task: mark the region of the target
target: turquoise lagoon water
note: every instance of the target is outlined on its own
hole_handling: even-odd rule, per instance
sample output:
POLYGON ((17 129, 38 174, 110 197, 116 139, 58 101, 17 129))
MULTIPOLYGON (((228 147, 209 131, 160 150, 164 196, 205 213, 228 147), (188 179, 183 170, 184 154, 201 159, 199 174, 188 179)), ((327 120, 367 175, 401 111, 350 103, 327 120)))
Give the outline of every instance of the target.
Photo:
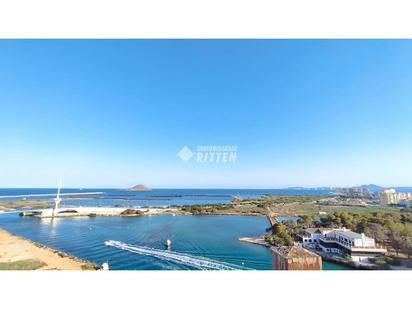
MULTIPOLYGON (((171 215, 132 217, 91 217, 43 219, 31 217, 19 217, 16 213, 0 214, 0 227, 9 231, 50 247, 99 264, 108 261, 111 269, 120 270, 148 270, 225 269, 229 268, 266 270, 271 269, 271 255, 269 250, 262 246, 241 242, 237 238, 248 236, 257 236, 264 233, 269 224, 265 217, 243 216, 211 216, 171 215), (105 242, 111 240, 120 241, 127 244, 131 247, 130 251, 106 245, 105 242), (168 238, 172 241, 171 251, 165 251, 164 244, 168 238), (208 267, 209 263, 213 263, 213 268, 208 267)), ((345 267, 324 262, 324 269, 345 269, 345 267)))
POLYGON ((209 216, 171 215, 132 217, 102 217, 56 218, 52 220, 48 220, 31 217, 20 217, 15 214, 2 214, 0 218, 0 227, 11 232, 76 256, 85 259, 98 263, 108 261, 111 269, 141 270, 188 269, 198 269, 183 263, 176 263, 169 259, 143 255, 123 250, 105 245, 105 241, 111 240, 120 241, 133 246, 162 249, 167 239, 172 241, 171 251, 187 254, 192 257, 203 257, 239 268, 270 269, 271 263, 270 252, 264 247, 238 241, 238 237, 245 236, 256 236, 262 234, 268 226, 267 218, 263 217, 231 216, 209 216))

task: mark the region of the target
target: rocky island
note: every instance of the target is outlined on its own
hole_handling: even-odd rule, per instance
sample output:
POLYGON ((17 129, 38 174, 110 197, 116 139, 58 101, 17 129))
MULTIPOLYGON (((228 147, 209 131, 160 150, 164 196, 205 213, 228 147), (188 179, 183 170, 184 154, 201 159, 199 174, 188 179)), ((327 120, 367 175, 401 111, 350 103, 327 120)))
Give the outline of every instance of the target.
POLYGON ((149 190, 151 189, 146 186, 142 184, 137 184, 139 185, 136 185, 128 189, 130 191, 151 191, 149 190))

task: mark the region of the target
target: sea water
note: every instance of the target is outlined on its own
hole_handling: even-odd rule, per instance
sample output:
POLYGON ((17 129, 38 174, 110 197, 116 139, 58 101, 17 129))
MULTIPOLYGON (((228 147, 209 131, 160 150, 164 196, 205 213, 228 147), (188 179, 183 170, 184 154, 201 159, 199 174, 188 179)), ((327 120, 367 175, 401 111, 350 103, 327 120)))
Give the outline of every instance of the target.
MULTIPOLYGON (((244 198, 255 198, 263 195, 274 194, 297 195, 301 194, 310 195, 327 195, 331 192, 327 190, 307 190, 285 189, 155 189, 148 191, 132 191, 120 189, 106 189, 102 188, 88 189, 77 189, 63 188, 60 193, 74 193, 101 192, 103 194, 86 196, 76 196, 75 200, 63 196, 62 206, 117 206, 161 206, 180 205, 203 204, 216 204, 229 203, 233 197, 238 196, 244 198)), ((53 196, 28 196, 24 197, 21 195, 42 194, 56 194, 56 188, 44 189, 16 188, 18 189, 0 189, 0 202, 7 200, 36 199, 44 199, 52 201, 53 196), (8 196, 21 196, 19 197, 6 197, 8 196)))
POLYGON ((235 268, 270 269, 271 265, 270 253, 265 247, 241 242, 237 238, 244 236, 257 236, 263 233, 268 226, 267 218, 263 217, 233 216, 213 216, 169 215, 134 217, 89 217, 42 219, 31 217, 20 217, 16 214, 1 214, 0 219, 0 227, 16 234, 84 259, 101 264, 108 261, 111 269, 147 269, 151 270, 160 269, 198 269, 193 266, 157 256, 145 255, 106 245, 105 242, 111 240, 123 242, 131 246, 150 248, 164 250, 166 240, 170 239, 172 243, 171 251, 188 255, 194 258, 206 258, 224 264, 231 265, 235 268))
MULTIPOLYGON (((0 227, 9 231, 50 247, 99 264, 107 261, 113 270, 151 270, 246 269, 267 270, 271 269, 271 252, 265 247, 239 241, 238 237, 257 236, 263 234, 270 224, 265 217, 249 216, 207 215, 168 215, 133 217, 82 217, 43 219, 32 217, 21 217, 14 213, 0 214, 0 227), (165 243, 168 238, 172 243, 170 250, 166 250, 165 243)), ((345 267, 324 262, 324 269, 344 269, 345 267)))

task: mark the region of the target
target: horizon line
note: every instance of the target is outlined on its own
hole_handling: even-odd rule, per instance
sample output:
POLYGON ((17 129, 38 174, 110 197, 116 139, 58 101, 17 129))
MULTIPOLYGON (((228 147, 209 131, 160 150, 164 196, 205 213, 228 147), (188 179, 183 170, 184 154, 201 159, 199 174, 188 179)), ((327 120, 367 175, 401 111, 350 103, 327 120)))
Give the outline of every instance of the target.
MULTIPOLYGON (((328 189, 343 188, 353 188, 372 185, 377 186, 381 188, 395 188, 412 187, 412 185, 403 185, 387 186, 383 186, 372 184, 367 185, 349 186, 299 186, 277 187, 221 187, 148 187, 148 190, 130 190, 132 191, 146 191, 162 189, 179 190, 179 189, 204 190, 267 190, 273 190, 296 189, 319 189, 324 188, 328 189)), ((129 190, 131 188, 119 187, 75 187, 72 186, 68 187, 63 187, 60 189, 72 189, 81 190, 98 189, 106 189, 125 190, 129 190)), ((0 187, 0 191, 2 189, 54 189, 57 187, 0 187)))

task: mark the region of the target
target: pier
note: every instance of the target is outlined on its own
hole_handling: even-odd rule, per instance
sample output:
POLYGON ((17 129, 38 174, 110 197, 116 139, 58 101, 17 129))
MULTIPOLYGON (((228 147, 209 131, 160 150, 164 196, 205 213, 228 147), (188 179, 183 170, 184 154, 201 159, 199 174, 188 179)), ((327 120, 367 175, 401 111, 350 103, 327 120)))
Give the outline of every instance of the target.
POLYGON ((264 208, 266 209, 266 215, 272 227, 276 222, 277 224, 277 220, 276 217, 268 207, 264 208))
POLYGON ((254 244, 261 245, 266 247, 270 247, 269 243, 266 242, 263 236, 258 236, 260 237, 242 237, 237 240, 241 241, 246 242, 254 244))
POLYGON ((167 214, 171 210, 164 208, 144 207, 140 207, 136 209, 132 207, 63 207, 56 210, 52 209, 44 209, 33 211, 26 211, 20 212, 20 216, 33 216, 41 218, 66 217, 91 216, 89 217, 100 216, 129 216, 152 215, 167 214))
POLYGON ((45 209, 37 211, 25 211, 20 213, 21 216, 33 216, 41 218, 64 217, 90 216, 118 216, 128 209, 123 207, 63 207, 65 208, 60 208, 56 211, 53 209, 45 209))

